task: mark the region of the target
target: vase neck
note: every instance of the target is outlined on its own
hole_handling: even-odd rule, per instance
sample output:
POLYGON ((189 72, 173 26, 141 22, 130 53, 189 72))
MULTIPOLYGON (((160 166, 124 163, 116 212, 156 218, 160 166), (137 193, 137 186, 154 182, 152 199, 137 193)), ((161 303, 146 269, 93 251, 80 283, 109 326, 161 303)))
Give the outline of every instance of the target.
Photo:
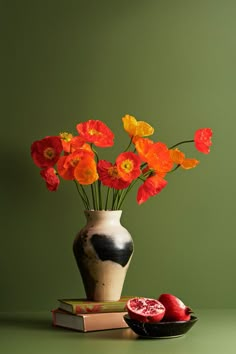
POLYGON ((85 210, 85 216, 86 218, 88 223, 93 222, 104 222, 112 224, 119 224, 122 212, 121 210, 97 210, 85 210))

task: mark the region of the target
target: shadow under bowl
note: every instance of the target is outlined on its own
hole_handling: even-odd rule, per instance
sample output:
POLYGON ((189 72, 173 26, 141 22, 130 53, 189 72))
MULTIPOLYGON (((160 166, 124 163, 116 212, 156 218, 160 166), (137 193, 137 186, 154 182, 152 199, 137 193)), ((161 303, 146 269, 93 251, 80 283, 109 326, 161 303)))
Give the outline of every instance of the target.
POLYGON ((136 334, 143 337, 152 338, 173 338, 182 336, 188 332, 197 321, 199 319, 195 316, 191 316, 190 321, 180 321, 164 322, 148 323, 144 323, 130 318, 128 314, 124 315, 124 319, 127 324, 136 334))

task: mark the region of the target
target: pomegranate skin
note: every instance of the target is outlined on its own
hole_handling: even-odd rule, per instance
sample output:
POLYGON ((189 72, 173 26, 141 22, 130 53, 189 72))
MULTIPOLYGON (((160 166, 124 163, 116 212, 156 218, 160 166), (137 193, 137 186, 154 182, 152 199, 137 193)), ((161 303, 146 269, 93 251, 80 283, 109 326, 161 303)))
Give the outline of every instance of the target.
POLYGON ((163 317, 163 321, 189 321, 191 317, 192 310, 187 306, 178 298, 175 296, 171 294, 163 294, 159 296, 158 301, 159 301, 164 305, 165 309, 165 313, 163 317))
POLYGON ((132 319, 145 323, 149 322, 150 323, 159 322, 163 319, 165 312, 165 308, 163 304, 161 303, 156 299, 155 299, 140 297, 129 299, 126 305, 127 310, 130 317, 132 319))

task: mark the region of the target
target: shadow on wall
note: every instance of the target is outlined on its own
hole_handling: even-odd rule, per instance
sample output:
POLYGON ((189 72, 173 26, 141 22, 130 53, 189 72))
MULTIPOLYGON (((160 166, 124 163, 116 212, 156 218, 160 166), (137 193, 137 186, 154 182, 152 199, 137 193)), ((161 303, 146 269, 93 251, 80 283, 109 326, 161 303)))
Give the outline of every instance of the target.
POLYGON ((7 152, 2 157, 2 166, 4 166, 4 173, 1 173, 0 178, 0 182, 2 190, 2 194, 4 202, 4 207, 9 204, 13 208, 27 201, 32 201, 32 198, 40 195, 40 188, 37 188, 37 184, 39 185, 40 181, 36 182, 37 177, 35 174, 34 167, 30 155, 30 144, 28 150, 19 145, 16 147, 8 143, 5 149, 7 152))

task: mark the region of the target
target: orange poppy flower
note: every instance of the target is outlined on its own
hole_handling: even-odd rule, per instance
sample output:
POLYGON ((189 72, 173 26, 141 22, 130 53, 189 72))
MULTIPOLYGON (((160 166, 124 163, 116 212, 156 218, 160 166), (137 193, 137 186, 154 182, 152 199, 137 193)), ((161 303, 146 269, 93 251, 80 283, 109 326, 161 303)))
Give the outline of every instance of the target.
POLYGON ((172 169, 173 165, 173 164, 168 147, 163 143, 159 142, 154 143, 152 140, 145 138, 140 138, 136 141, 135 146, 137 151, 140 157, 143 161, 147 162, 149 168, 153 170, 161 176, 164 177, 166 173, 170 171, 172 169))
POLYGON ((152 146, 154 144, 152 140, 147 138, 138 138, 135 142, 135 147, 139 155, 142 160, 143 161, 147 162, 147 158, 148 154, 149 153, 152 146))
POLYGON ((149 136, 153 134, 154 132, 154 128, 150 125, 147 123, 143 121, 137 121, 136 118, 130 115, 126 115, 122 118, 124 129, 129 135, 129 136, 133 138, 135 143, 136 138, 140 137, 149 136))
POLYGON ((150 148, 148 153, 146 157, 146 160, 148 164, 148 166, 152 169, 158 174, 164 177, 164 175, 168 172, 172 170, 173 164, 168 147, 163 143, 159 142, 153 144, 150 148))
POLYGON ((196 167, 199 163, 199 161, 195 159, 187 158, 185 158, 185 154, 178 149, 177 148, 175 149, 168 150, 170 151, 170 155, 172 160, 175 164, 179 165, 184 169, 190 169, 196 167))
POLYGON ((62 144, 60 137, 56 136, 49 136, 37 141, 33 142, 31 146, 31 156, 34 162, 38 167, 42 168, 53 167, 56 163, 58 160, 63 149, 62 144))
POLYGON ((170 149, 170 155, 173 162, 178 165, 181 165, 185 158, 185 154, 178 149, 177 148, 175 149, 170 149))
POLYGON ((58 173, 63 179, 68 180, 73 180, 75 179, 74 172, 75 168, 80 161, 89 157, 92 158, 90 152, 87 151, 82 149, 79 149, 68 155, 62 156, 60 158, 57 164, 58 173))
POLYGON ((80 161, 76 166, 74 170, 74 176, 75 178, 80 184, 85 185, 89 185, 95 182, 99 177, 97 171, 96 165, 96 161, 89 156, 88 157, 80 161))
POLYGON ((45 181, 46 183, 47 189, 50 191, 56 191, 58 188, 60 181, 56 173, 56 171, 54 168, 50 167, 45 169, 44 169, 40 171, 40 174, 45 181))
POLYGON ((161 192, 162 189, 167 185, 167 181, 165 180, 161 177, 156 174, 147 178, 141 186, 139 187, 137 195, 137 201, 139 205, 145 202, 152 196, 154 196, 161 192))
POLYGON ((195 167, 199 164, 199 161, 195 159, 189 158, 184 158, 186 159, 182 162, 181 167, 184 169, 191 169, 195 167))
POLYGON ((100 160, 98 163, 97 169, 98 169, 99 178, 101 181, 103 185, 120 190, 127 188, 130 184, 130 182, 124 181, 119 174, 116 164, 113 165, 112 163, 105 160, 100 160))
POLYGON ((199 129, 195 132, 194 139, 196 149, 201 152, 207 154, 210 152, 210 147, 212 144, 211 138, 213 134, 212 130, 209 128, 201 128, 203 129, 199 129))
POLYGON ((119 155, 116 160, 116 164, 118 172, 121 177, 124 181, 131 182, 141 174, 140 163, 140 158, 135 153, 131 152, 124 152, 119 155))
POLYGON ((100 147, 108 147, 113 146, 114 142, 114 135, 112 132, 102 121, 98 120, 88 120, 87 122, 79 123, 76 127, 78 132, 85 142, 92 143, 97 146, 100 147))

